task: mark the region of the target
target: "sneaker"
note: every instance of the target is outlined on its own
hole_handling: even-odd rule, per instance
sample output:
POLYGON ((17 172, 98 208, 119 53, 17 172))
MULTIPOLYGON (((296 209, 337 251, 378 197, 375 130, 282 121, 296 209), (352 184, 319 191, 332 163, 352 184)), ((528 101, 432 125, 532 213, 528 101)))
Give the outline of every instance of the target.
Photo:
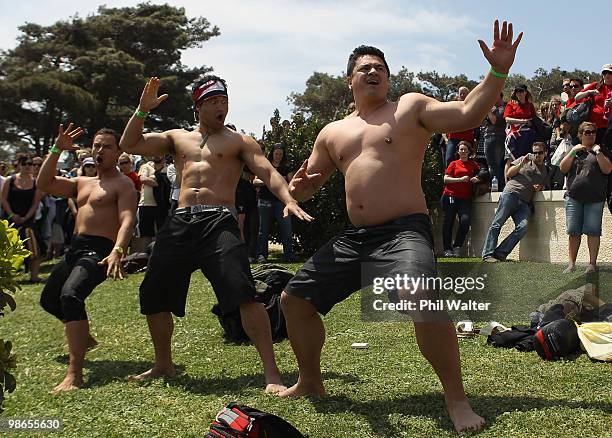
POLYGON ((488 256, 483 259, 484 262, 491 263, 496 263, 500 261, 496 258, 491 256, 488 256))
POLYGON ((260 264, 267 263, 267 258, 262 255, 261 255, 257 257, 256 262, 256 263, 260 264))
POLYGON ((454 247, 453 250, 453 256, 456 257, 460 257, 461 249, 461 247, 454 247))
POLYGON ((452 250, 445 250, 443 256, 446 257, 454 257, 454 254, 452 250))

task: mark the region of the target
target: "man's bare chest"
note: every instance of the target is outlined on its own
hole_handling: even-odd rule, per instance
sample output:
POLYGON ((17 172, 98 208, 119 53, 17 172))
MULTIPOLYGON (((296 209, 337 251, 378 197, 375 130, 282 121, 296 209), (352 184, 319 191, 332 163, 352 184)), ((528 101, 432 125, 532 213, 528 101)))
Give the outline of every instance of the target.
POLYGON ((116 192, 113 188, 111 184, 101 184, 97 182, 87 182, 80 187, 77 196, 77 203, 79 208, 85 205, 88 205, 95 209, 98 208, 104 208, 116 204, 117 200, 116 192))

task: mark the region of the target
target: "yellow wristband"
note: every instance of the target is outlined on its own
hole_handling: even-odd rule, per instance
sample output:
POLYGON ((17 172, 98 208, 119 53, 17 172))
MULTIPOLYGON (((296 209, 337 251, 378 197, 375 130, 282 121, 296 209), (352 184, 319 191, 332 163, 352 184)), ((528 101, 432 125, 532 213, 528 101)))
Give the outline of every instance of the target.
POLYGON ((119 246, 115 246, 113 249, 113 251, 115 251, 122 255, 124 254, 124 250, 123 248, 119 246))

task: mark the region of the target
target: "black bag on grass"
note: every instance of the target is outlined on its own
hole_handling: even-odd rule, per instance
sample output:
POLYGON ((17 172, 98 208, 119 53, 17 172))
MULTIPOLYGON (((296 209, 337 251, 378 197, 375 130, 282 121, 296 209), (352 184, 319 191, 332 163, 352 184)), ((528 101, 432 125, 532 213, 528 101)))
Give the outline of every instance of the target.
POLYGON ((247 406, 231 402, 222 410, 217 415, 205 437, 208 438, 307 438, 296 429, 296 428, 286 421, 279 417, 247 406))
POLYGON ((556 360, 575 353, 579 350, 580 344, 576 326, 574 322, 566 319, 560 319, 547 324, 537 331, 535 337, 535 347, 538 354, 543 360, 556 360))
MULTIPOLYGON (((287 332, 285 319, 281 309, 280 300, 281 294, 289 280, 294 276, 293 272, 286 269, 284 267, 272 264, 263 264, 252 269, 252 275, 255 282, 257 294, 257 301, 264 304, 270 320, 272 338, 275 343, 288 337, 287 332)), ((218 318, 221 326, 224 331, 224 336, 226 340, 233 342, 241 343, 250 341, 243 328, 241 321, 239 309, 223 314, 218 304, 215 304, 211 310, 218 318)))

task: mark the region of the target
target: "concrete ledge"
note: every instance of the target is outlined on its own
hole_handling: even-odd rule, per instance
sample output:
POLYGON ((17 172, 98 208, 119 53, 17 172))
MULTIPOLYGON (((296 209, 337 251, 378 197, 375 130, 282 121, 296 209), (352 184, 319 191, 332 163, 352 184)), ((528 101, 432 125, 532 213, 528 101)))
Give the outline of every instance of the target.
MULTIPOLYGON (((565 221, 564 190, 538 192, 534 198, 535 213, 531 216, 527 233, 508 258, 522 260, 548 262, 566 263, 568 259, 568 237, 566 233, 565 221)), ((463 256, 480 257, 485 237, 493 218, 501 193, 495 192, 486 194, 474 200, 472 207, 472 226, 463 249, 463 256)), ((598 262, 612 263, 612 217, 605 205, 602 223, 602 234, 598 262)), ((443 213, 440 207, 431 210, 437 252, 442 253, 442 233, 443 213)), ((581 264, 589 261, 586 235, 583 237, 577 260, 581 264)), ((499 239, 500 243, 514 228, 514 223, 510 218, 502 228, 499 239)))

